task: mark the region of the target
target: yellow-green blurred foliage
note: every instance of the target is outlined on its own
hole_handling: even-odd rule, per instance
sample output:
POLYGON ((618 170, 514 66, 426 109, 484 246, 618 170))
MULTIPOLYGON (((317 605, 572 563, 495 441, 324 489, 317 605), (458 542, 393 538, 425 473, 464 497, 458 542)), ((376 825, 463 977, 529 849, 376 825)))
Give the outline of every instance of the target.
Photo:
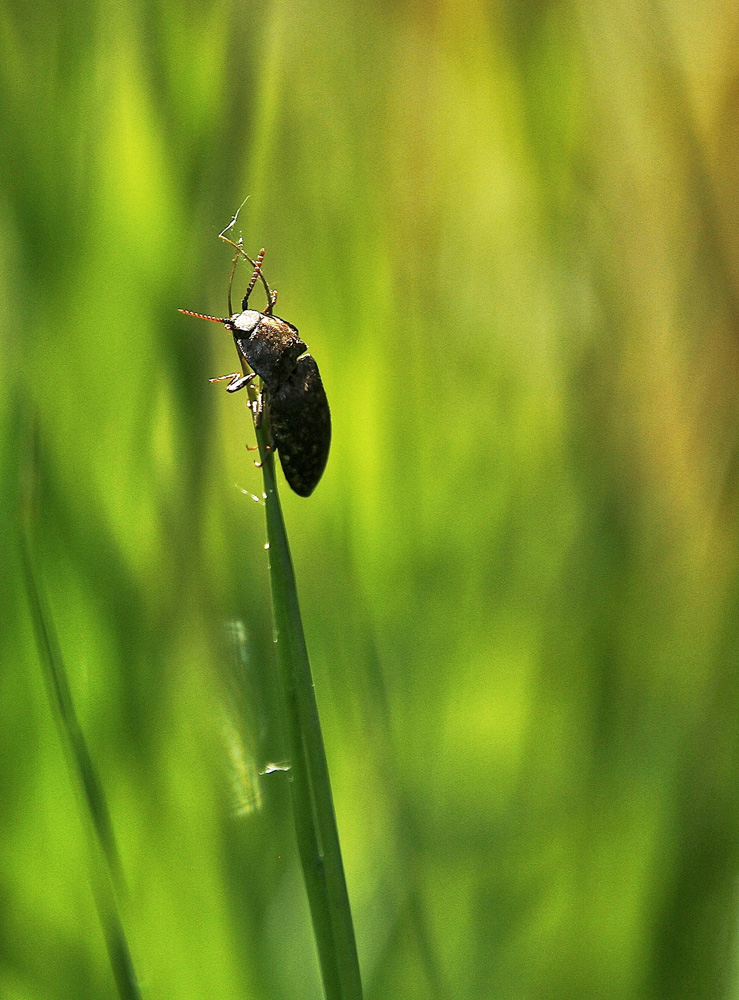
POLYGON ((734 959, 739 865, 739 469, 737 462, 739 343, 739 7, 725 3, 566 0, 379 2, 176 0, 5 0, 0 7, 0 610, 0 996, 5 1000, 112 998, 115 992, 90 891, 88 836, 42 678, 16 554, 19 514, 37 426, 36 548, 82 723, 106 790, 131 892, 123 913, 145 1000, 317 998, 320 989, 282 772, 255 774, 285 757, 278 728, 262 507, 244 401, 206 380, 234 369, 233 345, 220 328, 178 315, 178 306, 224 314, 231 255, 216 236, 248 193, 236 230, 252 254, 266 246, 265 274, 280 293, 277 312, 297 325, 320 364, 335 419, 333 450, 324 480, 308 502, 282 490, 325 732, 368 998, 503 1000, 718 998, 739 995, 734 959), (224 678, 223 629, 240 620, 249 644, 244 678, 224 678), (229 768, 258 789, 229 790, 229 768))

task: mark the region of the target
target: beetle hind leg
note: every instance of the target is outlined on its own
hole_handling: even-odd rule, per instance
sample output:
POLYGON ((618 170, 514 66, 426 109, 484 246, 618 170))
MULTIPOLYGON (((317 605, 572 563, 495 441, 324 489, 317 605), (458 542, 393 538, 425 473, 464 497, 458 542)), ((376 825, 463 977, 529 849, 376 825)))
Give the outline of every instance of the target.
POLYGON ((260 429, 262 424, 264 411, 264 392, 260 390, 257 394, 255 399, 249 403, 250 410, 251 409, 254 421, 255 429, 260 429))

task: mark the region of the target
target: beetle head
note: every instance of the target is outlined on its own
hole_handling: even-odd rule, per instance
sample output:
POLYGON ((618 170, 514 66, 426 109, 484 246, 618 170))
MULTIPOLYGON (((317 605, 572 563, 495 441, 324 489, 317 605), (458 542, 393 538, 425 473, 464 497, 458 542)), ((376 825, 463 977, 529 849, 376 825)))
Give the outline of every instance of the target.
POLYGON ((249 338, 261 321, 263 314, 255 310, 247 309, 228 318, 217 317, 180 308, 178 312, 205 320, 223 324, 227 330, 237 336, 249 338))

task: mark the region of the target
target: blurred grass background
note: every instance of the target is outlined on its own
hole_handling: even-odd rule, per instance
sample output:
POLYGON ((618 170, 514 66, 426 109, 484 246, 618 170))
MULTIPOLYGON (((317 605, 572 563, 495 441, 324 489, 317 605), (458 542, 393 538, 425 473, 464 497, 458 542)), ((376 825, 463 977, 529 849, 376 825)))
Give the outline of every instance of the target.
POLYGON ((739 856, 738 498, 739 228, 739 9, 724 3, 546 0, 529 3, 166 0, 0 3, 0 315, 3 372, 0 381, 0 997, 14 1000, 115 996, 88 880, 88 840, 43 685, 15 544, 31 423, 38 421, 40 494, 34 527, 43 575, 83 726, 106 788, 131 894, 123 914, 145 999, 318 997, 319 983, 282 772, 253 776, 284 755, 278 729, 262 509, 244 494, 261 492, 243 402, 206 381, 236 367, 230 337, 176 313, 178 306, 223 315, 231 255, 215 238, 248 193, 237 227, 251 253, 266 246, 265 274, 280 293, 277 312, 297 325, 320 364, 335 419, 333 451, 323 482, 309 502, 282 491, 324 725, 367 998, 739 998, 736 927, 739 856), (258 809, 234 809, 228 761, 258 781, 258 809), (226 623, 247 637, 244 677, 227 676, 226 623))

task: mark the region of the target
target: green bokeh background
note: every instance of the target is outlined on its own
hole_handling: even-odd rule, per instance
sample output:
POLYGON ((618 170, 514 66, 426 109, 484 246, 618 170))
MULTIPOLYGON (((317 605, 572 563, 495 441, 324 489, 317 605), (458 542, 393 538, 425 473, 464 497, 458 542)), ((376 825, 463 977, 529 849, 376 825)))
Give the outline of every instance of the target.
POLYGON ((324 727, 367 998, 546 1000, 739 997, 735 934, 739 867, 738 493, 739 253, 739 10, 731 4, 623 0, 325 2, 6 0, 0 7, 0 664, 0 997, 7 1000, 115 997, 89 882, 90 843, 40 669, 17 558, 18 512, 34 460, 39 484, 34 530, 41 571, 82 723, 106 790, 130 890, 123 914, 145 1000, 316 998, 321 992, 289 812, 286 773, 253 774, 284 758, 277 717, 263 516, 244 403, 206 380, 236 367, 232 344, 219 328, 178 315, 178 306, 224 315, 231 254, 216 237, 248 193, 236 230, 252 254, 266 246, 265 274, 280 291, 277 312, 296 324, 319 362, 332 406, 335 434, 328 470, 310 501, 282 492, 324 727), (245 675, 234 676, 222 632, 235 620, 246 637, 245 675), (234 788, 237 770, 257 787, 234 788))

